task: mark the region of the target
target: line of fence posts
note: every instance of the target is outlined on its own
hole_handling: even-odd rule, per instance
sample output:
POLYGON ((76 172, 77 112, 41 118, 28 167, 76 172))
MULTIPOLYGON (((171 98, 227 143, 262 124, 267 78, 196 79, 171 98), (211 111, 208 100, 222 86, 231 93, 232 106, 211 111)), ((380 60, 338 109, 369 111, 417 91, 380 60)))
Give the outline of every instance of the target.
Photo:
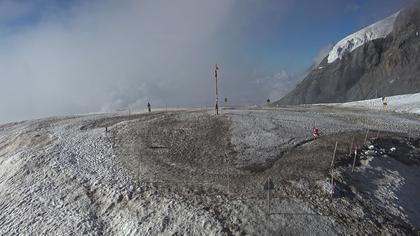
MULTIPOLYGON (((333 197, 334 189, 334 162, 336 154, 338 142, 336 141, 333 154, 331 163, 330 167, 331 177, 331 197, 333 197)), ((355 165, 357 156, 358 144, 354 145, 355 141, 355 134, 354 136, 353 134, 351 143, 349 147, 349 155, 351 158, 351 154, 354 146, 354 153, 352 167, 352 172, 354 172, 355 165)), ((367 141, 369 133, 369 129, 367 129, 366 132, 364 140, 363 145, 365 145, 367 141)), ((379 131, 378 129, 376 137, 378 138, 379 136, 379 131)))
MULTIPOLYGON (((331 181, 331 198, 333 197, 334 191, 334 163, 336 155, 337 150, 338 142, 336 141, 333 154, 331 163, 330 167, 331 181)), ((356 145, 355 144, 354 155, 354 156, 352 168, 352 173, 354 170, 357 153, 357 150, 358 146, 356 145)), ((351 156, 351 151, 352 153, 353 146, 355 139, 355 134, 354 136, 353 134, 352 139, 349 149, 349 156, 351 156)), ((370 130, 367 130, 364 143, 366 143, 369 131, 370 130)))
MULTIPOLYGON (((352 167, 351 171, 354 172, 357 157, 358 151, 358 147, 356 140, 356 135, 354 135, 353 134, 351 143, 349 149, 349 154, 350 158, 353 152, 353 158, 352 167)), ((334 183, 334 165, 337 152, 338 143, 336 140, 335 144, 331 162, 330 166, 331 182, 331 198, 333 197, 334 191, 335 190, 334 183)), ((268 177, 264 184, 264 190, 266 191, 267 203, 267 211, 269 215, 271 210, 270 208, 271 189, 272 191, 273 187, 273 183, 270 177, 268 177)), ((367 129, 365 135, 363 145, 365 145, 369 136, 370 129, 367 129)), ((227 186, 228 188, 228 193, 230 193, 230 175, 228 174, 227 186)), ((381 131, 377 129, 376 138, 379 138, 380 132, 381 131)), ((411 129, 409 129, 409 140, 411 137, 411 129)), ((244 192, 246 189, 246 185, 244 182, 244 192)), ((227 154, 225 154, 227 158, 228 158, 227 154)))
MULTIPOLYGON (((267 200, 266 205, 268 215, 270 214, 271 210, 271 192, 274 188, 273 183, 270 177, 268 177, 264 184, 264 189, 266 192, 266 196, 267 200)), ((333 197, 335 188, 334 185, 334 168, 335 160, 337 152, 338 143, 336 140, 335 144, 331 162, 330 166, 331 184, 331 198, 333 197)), ((351 143, 349 149, 349 156, 351 157, 353 151, 352 173, 353 172, 354 172, 358 151, 358 146, 355 141, 356 141, 356 135, 354 135, 353 134, 351 143)), ((369 136, 370 129, 367 129, 365 135, 363 145, 365 145, 369 136)), ((228 193, 230 193, 230 175, 228 175, 228 193)), ((379 129, 376 134, 377 139, 378 138, 380 133, 379 129)), ((244 183, 244 192, 246 188, 245 184, 244 183)), ((227 153, 226 156, 227 158, 227 153)))
MULTIPOLYGON (((272 206, 270 205, 271 191, 274 188, 273 183, 270 177, 268 177, 264 185, 264 190, 266 191, 267 203, 267 212, 269 216, 271 210, 270 208, 272 206)), ((336 140, 333 154, 332 159, 330 166, 331 182, 331 198, 333 197, 334 191, 335 190, 334 183, 334 167, 335 159, 337 152, 338 143, 336 140)), ((353 153, 352 172, 354 172, 357 157, 358 151, 358 146, 359 145, 355 144, 356 136, 357 135, 353 135, 349 150, 349 156, 351 157, 352 151, 353 153)), ((370 129, 367 129, 365 135, 363 145, 365 145, 369 136, 370 129)), ((228 175, 228 193, 230 193, 230 175, 228 175)), ((376 138, 379 138, 380 132, 381 131, 377 129, 376 138)), ((409 139, 411 139, 411 129, 409 129, 409 139)), ((244 185, 244 191, 246 188, 245 183, 244 185)), ((227 153, 226 156, 227 158, 227 153)))
MULTIPOLYGON (((335 144, 332 158, 330 166, 331 184, 331 190, 330 195, 331 193, 331 199, 333 196, 335 187, 334 186, 334 167, 335 159, 337 152, 338 143, 336 140, 335 144)), ((264 190, 266 191, 267 197, 267 211, 269 215, 270 213, 270 197, 271 191, 273 188, 273 183, 271 182, 271 178, 268 178, 264 185, 264 190)), ((349 155, 350 157, 354 146, 354 154, 352 168, 352 172, 354 171, 357 154, 358 145, 353 145, 355 141, 355 135, 353 135, 351 143, 349 150, 349 155)), ((364 144, 366 143, 369 132, 369 130, 367 130, 365 136, 364 144)))

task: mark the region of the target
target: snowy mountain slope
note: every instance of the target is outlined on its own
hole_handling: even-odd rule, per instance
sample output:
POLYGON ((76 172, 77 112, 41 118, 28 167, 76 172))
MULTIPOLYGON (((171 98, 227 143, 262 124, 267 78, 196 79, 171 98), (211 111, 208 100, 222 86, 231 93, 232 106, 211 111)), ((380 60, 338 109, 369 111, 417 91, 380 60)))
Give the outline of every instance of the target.
MULTIPOLYGON (((391 111, 400 112, 415 113, 420 114, 420 93, 415 93, 417 94, 412 94, 392 96, 385 99, 388 105, 388 110, 391 111)), ((337 105, 343 107, 356 107, 372 109, 377 110, 384 110, 382 99, 378 98, 379 99, 373 99, 360 101, 350 102, 337 105)))
POLYGON ((394 23, 398 16, 400 12, 398 12, 384 19, 362 29, 361 30, 346 37, 337 43, 332 49, 328 55, 328 63, 331 63, 338 59, 342 58, 343 54, 348 53, 353 51, 357 48, 363 45, 367 42, 380 38, 384 38, 392 32, 394 23))
POLYGON ((321 103, 340 103, 371 99, 384 96, 392 96, 404 94, 412 94, 420 92, 420 0, 415 2, 391 16, 346 38, 336 45, 329 55, 314 69, 306 76, 304 80, 285 96, 274 104, 278 105, 314 104, 321 103), (343 50, 339 50, 340 46, 343 50))

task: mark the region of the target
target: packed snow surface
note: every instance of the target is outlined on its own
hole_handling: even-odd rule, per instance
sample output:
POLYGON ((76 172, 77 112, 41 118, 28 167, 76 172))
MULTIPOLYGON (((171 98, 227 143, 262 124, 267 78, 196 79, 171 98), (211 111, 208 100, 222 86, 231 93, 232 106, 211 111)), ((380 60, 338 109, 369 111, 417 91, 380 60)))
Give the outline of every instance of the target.
MULTIPOLYGON (((381 161, 373 162, 367 173, 357 164, 355 174, 373 174, 376 178, 357 181, 346 163, 350 160, 347 155, 352 137, 359 146, 365 137, 365 129, 374 130, 370 135, 392 136, 394 132, 411 133, 412 143, 403 147, 414 153, 407 160, 415 159, 419 148, 420 122, 417 116, 410 114, 387 113, 368 110, 340 109, 324 106, 310 106, 290 108, 237 108, 223 109, 218 117, 209 109, 159 111, 150 113, 98 114, 41 119, 0 125, 0 235, 305 235, 382 234, 401 235, 413 233, 420 225, 420 207, 415 201, 420 195, 414 185, 420 181, 419 174, 406 175, 419 172, 419 165, 395 165, 392 170, 381 161), (339 142, 336 159, 341 166, 336 181, 337 196, 332 198, 319 187, 328 185, 331 157, 335 141, 339 142), (269 203, 262 185, 270 177, 274 184, 269 203), (314 139, 310 131, 314 125, 320 129, 321 137, 314 139)), ((395 151, 403 153, 401 146, 391 144, 395 151)))
MULTIPOLYGON (((398 96, 385 97, 385 101, 387 104, 387 108, 389 111, 402 112, 411 113, 415 113, 420 114, 420 92, 415 94, 397 95, 398 96)), ((377 110, 384 110, 384 105, 381 97, 376 99, 367 100, 351 102, 341 104, 338 106, 345 107, 355 107, 372 109, 377 110)))
POLYGON ((384 38, 390 33, 392 32, 394 23, 396 19, 400 12, 395 13, 395 14, 362 29, 361 30, 346 37, 337 43, 330 52, 328 56, 328 63, 332 63, 338 59, 341 59, 344 54, 352 51, 361 46, 367 42, 380 38, 384 38))

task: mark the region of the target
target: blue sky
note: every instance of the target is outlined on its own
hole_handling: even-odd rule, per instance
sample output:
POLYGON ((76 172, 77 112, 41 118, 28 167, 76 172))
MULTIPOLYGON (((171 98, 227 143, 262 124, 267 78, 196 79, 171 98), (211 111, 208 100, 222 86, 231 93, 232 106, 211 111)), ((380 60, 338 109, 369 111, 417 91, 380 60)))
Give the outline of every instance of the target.
POLYGON ((248 56, 259 59, 262 63, 266 65, 267 70, 273 72, 279 68, 283 68, 293 71, 299 71, 311 64, 313 59, 322 47, 333 44, 349 34, 358 30, 363 27, 394 13, 406 5, 408 1, 398 0, 360 0, 356 1, 342 0, 325 0, 317 1, 305 0, 289 1, 287 5, 278 1, 258 1, 258 7, 248 2, 254 2, 245 0, 241 3, 245 9, 252 7, 252 10, 244 10, 251 12, 249 18, 241 22, 247 36, 247 41, 245 46, 250 52, 248 56))
POLYGON ((32 1, 16 0, 0 0, 0 81, 3 85, 0 89, 0 122, 46 116, 99 111, 110 111, 124 108, 143 109, 148 100, 155 106, 193 106, 210 105, 214 102, 212 71, 214 63, 220 64, 221 94, 236 103, 259 103, 269 97, 273 100, 277 99, 295 84, 315 61, 319 61, 320 55, 325 56, 328 48, 343 37, 363 27, 392 14, 407 4, 409 0, 267 0, 263 1, 249 0, 123 0, 36 0, 32 1))
MULTIPOLYGON (((235 12, 225 26, 229 31, 229 27, 236 27, 231 36, 233 41, 237 37, 244 38, 240 49, 246 52, 246 56, 261 61, 270 72, 275 72, 276 68, 283 68, 298 72, 312 63, 312 59, 322 47, 333 43, 365 26, 392 14, 407 4, 409 0, 326 0, 316 1, 308 0, 286 1, 271 0, 263 1, 244 0, 237 3, 235 12), (228 24, 233 22, 233 26, 228 24)), ((7 6, 17 13, 9 16, 0 18, 0 23, 3 33, 0 37, 6 37, 37 26, 42 20, 55 19, 71 20, 71 8, 81 6, 83 2, 78 0, 1 0, 0 7, 5 7, 2 11, 8 12, 7 6), (16 8, 23 8, 20 10, 13 10, 16 8)), ((90 1, 99 4, 101 1, 90 1)), ((226 35, 222 30, 221 36, 226 35)))

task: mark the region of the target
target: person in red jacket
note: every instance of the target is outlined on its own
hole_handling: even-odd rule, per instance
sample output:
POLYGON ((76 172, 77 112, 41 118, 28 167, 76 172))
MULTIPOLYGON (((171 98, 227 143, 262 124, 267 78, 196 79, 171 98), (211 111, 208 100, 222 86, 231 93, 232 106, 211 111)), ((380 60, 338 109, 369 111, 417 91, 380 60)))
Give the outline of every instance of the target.
POLYGON ((315 138, 319 137, 319 129, 315 127, 313 127, 312 132, 312 133, 315 138))

